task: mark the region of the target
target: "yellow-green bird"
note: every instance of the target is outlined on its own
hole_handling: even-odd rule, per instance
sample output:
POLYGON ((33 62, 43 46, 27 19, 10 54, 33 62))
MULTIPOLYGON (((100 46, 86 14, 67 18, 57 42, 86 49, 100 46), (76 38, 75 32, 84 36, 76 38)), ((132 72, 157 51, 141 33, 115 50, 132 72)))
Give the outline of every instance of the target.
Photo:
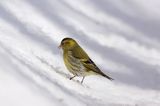
POLYGON ((89 57, 87 54, 74 39, 70 38, 64 38, 61 42, 60 46, 58 47, 62 48, 63 52, 63 57, 65 65, 67 68, 74 76, 70 78, 70 80, 77 76, 79 76, 83 77, 82 81, 80 82, 83 83, 83 81, 85 77, 85 76, 90 75, 98 74, 103 76, 109 79, 109 80, 113 80, 112 78, 104 74, 96 65, 89 57))

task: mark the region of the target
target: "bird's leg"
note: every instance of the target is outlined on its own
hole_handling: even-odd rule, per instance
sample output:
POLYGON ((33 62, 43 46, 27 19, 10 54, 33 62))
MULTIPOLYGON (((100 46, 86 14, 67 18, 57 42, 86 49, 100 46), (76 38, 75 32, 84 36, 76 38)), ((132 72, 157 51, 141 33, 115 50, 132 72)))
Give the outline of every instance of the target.
POLYGON ((75 77, 77 76, 72 76, 74 77, 70 77, 70 81, 71 80, 75 77))
POLYGON ((83 75, 83 77, 81 81, 81 85, 83 82, 85 77, 83 75))

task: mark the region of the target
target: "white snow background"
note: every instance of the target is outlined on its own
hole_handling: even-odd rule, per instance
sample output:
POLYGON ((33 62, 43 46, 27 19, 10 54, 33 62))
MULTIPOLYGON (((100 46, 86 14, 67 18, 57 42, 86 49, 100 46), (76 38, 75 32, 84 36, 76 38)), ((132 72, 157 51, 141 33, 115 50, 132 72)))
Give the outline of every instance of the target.
POLYGON ((160 106, 160 1, 156 0, 1 0, 0 3, 0 106, 160 106), (112 81, 112 82, 101 76, 90 76, 86 77, 82 85, 78 82, 82 78, 76 78, 73 80, 68 80, 71 75, 64 66, 62 55, 62 51, 57 48, 61 40, 65 37, 71 37, 76 39, 102 71, 116 80, 112 81))

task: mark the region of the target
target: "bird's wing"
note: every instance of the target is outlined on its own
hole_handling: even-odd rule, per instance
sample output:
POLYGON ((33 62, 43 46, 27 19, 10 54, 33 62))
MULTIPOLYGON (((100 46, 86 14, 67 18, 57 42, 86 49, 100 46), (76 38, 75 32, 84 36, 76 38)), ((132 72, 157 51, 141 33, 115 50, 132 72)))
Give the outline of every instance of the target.
POLYGON ((85 51, 79 46, 80 47, 75 48, 76 50, 75 51, 77 52, 72 52, 73 57, 74 57, 81 61, 84 66, 89 69, 96 72, 97 74, 100 70, 95 64, 89 57, 85 51))
POLYGON ((80 46, 75 49, 78 49, 74 51, 77 51, 72 53, 72 54, 76 59, 80 60, 83 65, 89 70, 87 71, 91 70, 96 73, 100 74, 105 77, 111 80, 114 80, 112 78, 104 74, 96 65, 89 57, 85 51, 84 51, 80 46))
POLYGON ((87 70, 92 70, 92 71, 101 75, 109 79, 110 80, 114 80, 114 79, 107 75, 102 72, 90 58, 86 60, 82 60, 85 67, 89 69, 87 70))
POLYGON ((79 46, 78 47, 77 46, 73 52, 72 50, 72 53, 73 57, 81 61, 82 64, 86 67, 88 71, 92 70, 94 72, 98 74, 102 74, 101 75, 108 78, 109 79, 113 79, 103 73, 96 65, 89 57, 85 51, 79 46))

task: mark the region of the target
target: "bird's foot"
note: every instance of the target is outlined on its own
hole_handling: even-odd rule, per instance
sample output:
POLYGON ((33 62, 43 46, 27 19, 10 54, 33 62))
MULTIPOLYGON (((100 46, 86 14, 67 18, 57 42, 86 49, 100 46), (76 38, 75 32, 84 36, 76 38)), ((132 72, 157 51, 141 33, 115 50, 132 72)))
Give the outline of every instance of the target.
POLYGON ((85 77, 83 77, 81 81, 81 85, 83 82, 85 77))
POLYGON ((77 76, 72 76, 74 77, 70 77, 70 81, 71 80, 75 77, 77 76))

